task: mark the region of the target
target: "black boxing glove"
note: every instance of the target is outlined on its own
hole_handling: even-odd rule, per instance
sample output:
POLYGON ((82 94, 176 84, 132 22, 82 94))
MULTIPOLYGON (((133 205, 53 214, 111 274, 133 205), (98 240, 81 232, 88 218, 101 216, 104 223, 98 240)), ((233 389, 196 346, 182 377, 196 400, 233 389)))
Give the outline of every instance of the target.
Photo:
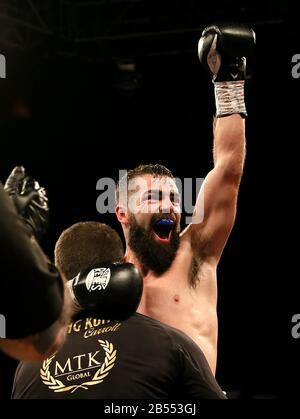
POLYGON ((205 28, 199 41, 198 48, 198 53, 201 64, 212 74, 215 87, 216 111, 217 117, 238 113, 244 116, 247 115, 244 99, 244 83, 246 76, 246 59, 253 55, 255 44, 255 34, 253 30, 243 25, 220 25, 222 26, 212 25, 205 28))
POLYGON ((29 176, 26 176, 25 170, 22 166, 18 166, 13 169, 5 184, 4 188, 13 200, 16 209, 18 213, 23 219, 26 226, 30 234, 34 236, 39 241, 47 229, 49 222, 49 212, 48 199, 44 188, 40 187, 39 183, 29 176))
POLYGON ((108 264, 95 265, 79 273, 75 278, 68 282, 71 293, 76 305, 80 308, 97 312, 97 315, 103 319, 118 320, 124 320, 131 316, 136 311, 141 299, 143 287, 143 280, 135 266, 130 263, 112 263, 108 264))

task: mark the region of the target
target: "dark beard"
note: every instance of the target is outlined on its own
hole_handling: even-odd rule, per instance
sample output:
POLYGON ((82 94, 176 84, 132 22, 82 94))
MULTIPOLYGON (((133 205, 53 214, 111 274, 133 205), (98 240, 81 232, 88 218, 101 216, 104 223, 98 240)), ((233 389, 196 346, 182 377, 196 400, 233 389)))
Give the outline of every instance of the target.
POLYGON ((132 215, 129 237, 129 246, 135 254, 140 262, 143 273, 145 276, 149 271, 153 271, 158 276, 166 272, 171 265, 176 255, 177 250, 179 246, 179 233, 174 229, 172 230, 169 244, 162 244, 155 241, 152 231, 148 231, 138 225, 134 217, 132 215))

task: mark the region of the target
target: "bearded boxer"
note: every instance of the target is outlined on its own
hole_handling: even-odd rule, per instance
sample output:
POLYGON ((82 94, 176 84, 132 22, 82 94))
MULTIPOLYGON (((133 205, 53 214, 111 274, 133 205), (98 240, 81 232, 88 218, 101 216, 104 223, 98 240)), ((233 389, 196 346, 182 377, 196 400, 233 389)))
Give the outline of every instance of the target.
POLYGON ((12 398, 31 399, 35 398, 54 399, 149 399, 168 398, 194 400, 211 398, 224 399, 225 397, 213 376, 202 352, 192 340, 182 333, 150 318, 134 312, 138 306, 142 293, 143 281, 136 268, 131 263, 121 263, 123 259, 123 245, 117 233, 107 225, 95 222, 82 222, 72 226, 62 233, 55 248, 55 260, 57 265, 69 281, 71 291, 76 301, 78 312, 69 326, 66 342, 62 349, 44 362, 34 363, 20 363, 16 372, 12 394, 12 398))
POLYGON ((116 196, 116 215, 122 226, 126 242, 125 260, 135 264, 143 274, 144 290, 138 312, 144 314, 183 331, 194 340, 203 351, 214 374, 216 369, 218 324, 217 317, 217 267, 223 250, 235 221, 238 192, 244 165, 245 153, 245 118, 247 114, 244 98, 244 87, 246 71, 246 57, 251 54, 255 43, 255 35, 252 30, 240 25, 230 26, 210 26, 205 29, 199 42, 199 59, 212 76, 214 87, 216 107, 216 118, 214 132, 214 167, 204 181, 195 206, 192 223, 180 234, 180 197, 172 173, 162 165, 143 165, 129 171, 118 185, 116 196))
POLYGON ((38 360, 50 355, 62 345, 66 334, 66 327, 69 320, 68 299, 64 297, 64 287, 62 279, 55 267, 48 260, 36 241, 44 233, 48 216, 48 205, 44 190, 31 178, 26 175, 23 167, 16 167, 5 184, 5 191, 0 183, 0 258, 1 262, 0 295, 0 312, 5 322, 5 331, 0 340, 0 348, 9 355, 18 359, 29 360, 38 360))

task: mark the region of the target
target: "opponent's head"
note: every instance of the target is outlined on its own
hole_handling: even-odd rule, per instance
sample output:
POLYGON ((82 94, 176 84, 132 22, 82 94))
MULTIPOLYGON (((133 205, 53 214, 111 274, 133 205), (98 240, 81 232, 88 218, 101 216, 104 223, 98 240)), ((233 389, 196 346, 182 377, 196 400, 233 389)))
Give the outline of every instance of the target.
POLYGON ((116 231, 107 225, 97 222, 79 222, 64 230, 57 241, 55 247, 55 264, 58 268, 65 276, 67 280, 71 280, 80 272, 92 266, 110 262, 118 262, 123 260, 124 255, 122 242, 116 231))
POLYGON ((136 311, 141 298, 143 287, 142 279, 138 271, 132 263, 122 263, 124 256, 122 243, 118 234, 109 226, 96 222, 80 222, 65 230, 57 241, 55 249, 55 259, 56 265, 68 280, 68 285, 74 304, 74 312, 85 310, 96 312, 103 319, 126 319, 136 311))
POLYGON ((174 259, 179 242, 180 220, 180 196, 173 176, 169 169, 164 166, 159 164, 153 165, 142 165, 128 172, 118 185, 116 193, 116 201, 117 203, 116 212, 118 219, 122 225, 126 241, 130 248, 138 258, 145 273, 149 270, 153 271, 159 275, 166 271, 169 267, 174 259))

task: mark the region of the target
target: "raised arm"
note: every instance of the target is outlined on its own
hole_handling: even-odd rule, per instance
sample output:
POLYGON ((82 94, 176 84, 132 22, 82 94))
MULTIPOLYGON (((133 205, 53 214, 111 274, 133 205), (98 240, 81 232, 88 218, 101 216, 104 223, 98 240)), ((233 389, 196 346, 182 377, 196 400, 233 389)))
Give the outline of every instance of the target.
POLYGON ((213 259, 217 263, 233 226, 236 214, 237 197, 245 158, 245 123, 246 109, 244 99, 244 88, 246 65, 245 57, 253 47, 255 39, 253 31, 245 27, 235 26, 223 28, 212 26, 205 29, 199 43, 199 56, 201 61, 213 75, 216 104, 216 117, 214 129, 214 168, 207 176, 202 186, 196 205, 192 224, 189 229, 192 239, 194 254, 198 252, 213 259))
POLYGON ((204 250, 205 256, 214 257, 217 263, 233 226, 235 220, 238 191, 243 170, 243 166, 245 157, 245 121, 240 115, 236 114, 217 119, 214 138, 214 168, 207 176, 203 184, 201 195, 196 206, 196 215, 202 201, 204 204, 204 216, 203 223, 193 225, 195 230, 194 239, 194 245, 197 249, 200 241, 201 246, 205 246, 204 250))

